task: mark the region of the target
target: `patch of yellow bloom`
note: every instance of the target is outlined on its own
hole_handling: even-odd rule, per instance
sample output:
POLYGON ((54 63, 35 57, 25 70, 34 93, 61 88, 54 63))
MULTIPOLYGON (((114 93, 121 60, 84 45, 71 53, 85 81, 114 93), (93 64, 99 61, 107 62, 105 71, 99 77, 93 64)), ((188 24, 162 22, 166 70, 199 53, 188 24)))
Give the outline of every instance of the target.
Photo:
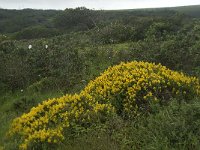
POLYGON ((106 119, 106 116, 116 112, 122 112, 126 114, 137 114, 138 110, 143 110, 149 103, 151 100, 156 102, 178 96, 196 95, 200 94, 200 84, 198 79, 194 77, 189 77, 181 73, 167 69, 166 67, 159 64, 157 65, 153 63, 135 61, 128 63, 122 63, 116 66, 108 68, 103 74, 92 81, 78 94, 72 95, 68 95, 58 98, 47 100, 37 106, 32 108, 29 113, 23 115, 13 121, 10 131, 10 135, 18 134, 22 136, 23 142, 20 146, 21 149, 27 149, 30 144, 36 142, 56 143, 64 139, 63 130, 71 126, 75 123, 79 123, 101 121, 101 117, 99 115, 103 114, 106 119))

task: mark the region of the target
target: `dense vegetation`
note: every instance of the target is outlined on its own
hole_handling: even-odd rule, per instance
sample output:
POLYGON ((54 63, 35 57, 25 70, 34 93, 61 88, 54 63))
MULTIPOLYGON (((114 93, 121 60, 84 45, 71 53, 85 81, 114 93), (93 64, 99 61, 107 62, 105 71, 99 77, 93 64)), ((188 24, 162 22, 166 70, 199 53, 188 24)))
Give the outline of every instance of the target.
POLYGON ((22 142, 20 145, 20 149, 30 149, 36 147, 38 143, 43 143, 57 143, 62 142, 65 138, 64 131, 67 127, 72 129, 78 125, 82 127, 88 127, 96 122, 105 122, 109 117, 109 115, 116 115, 120 116, 124 119, 132 118, 139 115, 142 112, 147 112, 151 111, 151 107, 149 107, 149 103, 153 102, 163 104, 170 100, 170 98, 176 97, 189 98, 194 98, 194 96, 199 96, 200 92, 200 83, 198 79, 186 76, 180 73, 172 71, 163 66, 150 63, 139 62, 135 61, 127 64, 122 63, 107 70, 99 77, 92 81, 81 91, 79 95, 68 95, 55 99, 47 100, 37 106, 32 108, 30 112, 21 116, 13 121, 10 131, 11 135, 17 134, 21 136, 22 142))
POLYGON ((198 6, 164 9, 105 11, 97 11, 84 8, 68 9, 64 11, 44 10, 0 10, 0 108, 0 149, 17 149, 20 142, 22 148, 37 149, 96 149, 97 144, 99 149, 199 149, 200 142, 199 119, 200 108, 199 101, 199 91, 200 63, 200 24, 199 13, 198 6), (19 134, 11 138, 8 134, 10 124, 14 127, 22 125, 12 132, 19 134), (49 142, 46 133, 41 139, 39 132, 44 132, 47 126, 52 137, 49 142), (109 69, 100 76, 98 75, 110 66, 117 65, 121 62, 130 62, 135 60, 139 62, 126 63, 131 65, 122 64, 109 69), (28 115, 33 115, 38 109, 41 116, 36 116, 36 121, 28 115), (23 128, 24 124, 28 128, 30 123, 35 125, 35 130, 23 128), (79 109, 73 110, 76 104, 83 105, 85 110, 79 109), (22 121, 16 118, 13 124, 13 119, 22 115, 28 118, 22 121), (136 85, 143 87, 135 93, 132 88, 136 85), (47 124, 37 120, 44 119, 47 115, 47 124), (171 71, 163 67, 159 63, 175 71, 171 71), (31 139, 26 135, 37 135, 31 139), (51 115, 55 116, 54 120, 49 120, 51 115), (92 99, 91 104, 84 104, 92 99), (47 102, 43 100, 53 98, 47 102), (59 122, 65 121, 64 125, 59 122), (39 109, 45 106, 44 110, 39 109), (29 123, 28 119, 33 119, 29 123), (87 121, 88 117, 92 120, 87 121), (193 78, 188 76, 197 76, 193 78), (145 63, 139 61, 150 62, 145 63))
POLYGON ((80 31, 86 30, 105 24, 115 21, 123 20, 125 24, 130 21, 131 25, 138 17, 146 17, 151 16, 158 17, 171 16, 177 13, 184 14, 189 17, 195 18, 199 18, 200 16, 199 6, 188 6, 186 7, 167 8, 161 9, 143 9, 139 10, 111 11, 96 11, 87 9, 83 7, 78 8, 74 9, 66 9, 65 11, 57 10, 35 10, 31 9, 17 10, 12 10, 0 9, 0 33, 8 35, 14 39, 29 39, 45 37, 50 37, 68 32, 75 31, 80 31))

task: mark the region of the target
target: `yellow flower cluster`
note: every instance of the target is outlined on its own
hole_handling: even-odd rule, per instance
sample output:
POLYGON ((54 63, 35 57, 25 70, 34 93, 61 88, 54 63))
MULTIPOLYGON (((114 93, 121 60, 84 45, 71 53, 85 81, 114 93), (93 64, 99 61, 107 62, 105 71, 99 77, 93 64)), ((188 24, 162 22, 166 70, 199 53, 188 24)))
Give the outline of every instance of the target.
POLYGON ((128 113, 137 113, 137 109, 141 109, 147 105, 148 101, 146 100, 151 100, 155 101, 168 99, 172 97, 180 96, 184 96, 195 95, 200 94, 200 87, 199 80, 195 77, 189 77, 181 73, 174 71, 168 69, 160 64, 157 65, 153 63, 143 62, 139 62, 135 61, 130 63, 122 63, 116 66, 108 68, 104 73, 93 81, 88 84, 84 91, 97 99, 103 103, 110 103, 117 109, 115 110, 122 109, 120 112, 126 111, 128 113), (119 106, 118 102, 116 102, 119 98, 119 96, 122 101, 121 105, 119 106))
POLYGON ((114 111, 111 105, 107 104, 100 104, 94 100, 93 100, 91 96, 83 93, 78 95, 77 94, 73 95, 67 95, 60 98, 47 100, 37 106, 32 108, 28 114, 24 114, 20 117, 15 119, 12 124, 11 130, 10 130, 9 134, 14 135, 12 134, 17 134, 21 135, 24 141, 20 146, 20 149, 28 149, 28 146, 32 143, 37 142, 56 143, 64 139, 63 133, 63 129, 69 127, 74 123, 95 121, 96 118, 98 122, 97 113, 104 112, 105 115, 113 112, 114 111), (90 120, 91 117, 94 120, 90 120))
POLYGON ((82 90, 80 94, 71 95, 67 95, 60 98, 56 98, 45 101, 36 107, 32 108, 30 112, 21 116, 13 121, 10 131, 10 135, 19 134, 23 138, 23 142, 20 146, 21 149, 27 149, 30 144, 36 142, 44 142, 55 143, 64 139, 63 130, 71 126, 75 123, 83 123, 99 121, 101 117, 97 117, 102 113, 105 117, 115 112, 119 113, 136 114, 140 109, 144 109, 148 105, 149 101, 167 100, 171 97, 192 95, 196 95, 200 94, 200 85, 198 79, 194 77, 190 77, 186 76, 182 73, 172 71, 159 64, 157 65, 153 63, 141 62, 134 61, 130 63, 122 63, 116 66, 108 68, 103 74, 92 81, 82 90))

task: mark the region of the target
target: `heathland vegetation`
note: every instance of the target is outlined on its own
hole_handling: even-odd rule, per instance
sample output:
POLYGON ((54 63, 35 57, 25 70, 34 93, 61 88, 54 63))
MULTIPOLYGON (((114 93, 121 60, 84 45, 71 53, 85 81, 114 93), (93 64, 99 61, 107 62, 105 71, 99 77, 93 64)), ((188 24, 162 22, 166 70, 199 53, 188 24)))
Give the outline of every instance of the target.
POLYGON ((15 149, 59 149, 67 149, 71 150, 88 149, 100 150, 133 149, 200 149, 200 139, 200 101, 200 23, 198 6, 175 8, 109 11, 90 10, 86 8, 67 9, 63 11, 47 10, 33 10, 29 9, 21 10, 0 10, 0 149, 10 150, 15 149))

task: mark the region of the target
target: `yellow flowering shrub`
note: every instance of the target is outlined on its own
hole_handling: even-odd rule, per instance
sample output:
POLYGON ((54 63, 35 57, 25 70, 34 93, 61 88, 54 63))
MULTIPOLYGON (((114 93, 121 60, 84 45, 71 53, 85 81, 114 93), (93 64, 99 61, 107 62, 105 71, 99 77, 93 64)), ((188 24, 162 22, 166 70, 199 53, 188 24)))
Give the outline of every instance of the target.
POLYGON ((109 104, 100 104, 93 99, 90 95, 84 95, 80 94, 80 95, 74 94, 76 95, 67 95, 60 98, 56 98, 45 101, 37 106, 32 108, 28 114, 24 114, 20 117, 15 119, 12 124, 9 134, 13 135, 14 134, 20 134, 24 142, 20 145, 20 149, 27 149, 30 144, 43 142, 48 143, 56 143, 59 141, 64 139, 63 133, 63 129, 69 127, 70 125, 82 123, 82 124, 95 121, 99 121, 98 114, 102 112, 105 116, 113 112, 113 107, 109 104))
POLYGON ((113 67, 108 68, 108 69, 93 81, 90 82, 84 90, 84 92, 89 94, 97 99, 101 103, 110 103, 116 108, 116 111, 129 113, 130 111, 131 114, 136 113, 138 109, 145 109, 147 106, 148 100, 158 101, 159 100, 168 100, 172 97, 181 96, 192 96, 196 95, 200 93, 200 87, 199 80, 195 77, 189 77, 181 73, 168 69, 160 64, 157 65, 153 63, 132 61, 134 62, 128 63, 122 63, 113 67))
POLYGON ((129 114, 136 115, 138 111, 144 110, 148 110, 148 105, 150 101, 160 102, 165 100, 169 100, 171 97, 182 96, 192 96, 200 94, 200 87, 199 80, 194 77, 190 77, 186 76, 182 73, 172 71, 159 64, 157 65, 153 63, 141 62, 134 61, 129 63, 122 63, 116 66, 108 68, 107 70, 94 80, 89 82, 89 84, 79 93, 81 94, 68 95, 58 98, 50 99, 43 102, 36 107, 32 108, 29 113, 23 115, 13 121, 11 127, 9 134, 14 135, 16 134, 21 136, 23 142, 19 145, 21 149, 28 149, 29 146, 34 143, 57 143, 65 138, 63 134, 64 129, 71 127, 74 124, 79 124, 84 126, 84 123, 93 123, 102 119, 101 115, 105 118, 109 115, 116 112, 118 115, 129 114))

